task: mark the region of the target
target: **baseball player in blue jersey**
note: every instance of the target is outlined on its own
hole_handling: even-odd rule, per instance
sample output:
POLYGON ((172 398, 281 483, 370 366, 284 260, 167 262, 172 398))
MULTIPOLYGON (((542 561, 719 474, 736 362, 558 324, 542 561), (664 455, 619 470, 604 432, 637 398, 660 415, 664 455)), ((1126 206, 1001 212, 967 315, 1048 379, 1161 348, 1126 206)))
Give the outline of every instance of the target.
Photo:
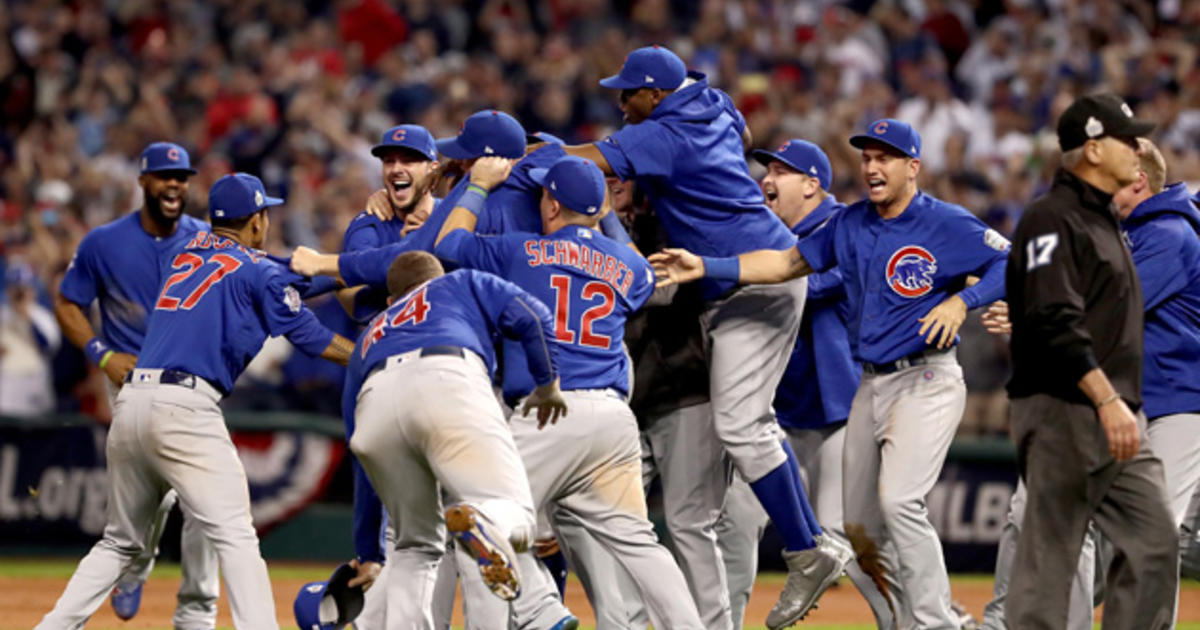
MULTIPOLYGON (((1142 374, 1143 409, 1149 421, 1146 432, 1151 451, 1162 461, 1168 501, 1177 526, 1183 526, 1190 503, 1200 485, 1200 443, 1196 431, 1200 421, 1200 215, 1183 182, 1165 186, 1167 169, 1161 153, 1154 144, 1142 137, 1137 180, 1114 193, 1113 200, 1141 285, 1145 309, 1142 374)), ((1014 496, 998 552, 994 599, 985 609, 983 628, 1002 629, 1005 622, 1005 602, 1017 541, 1024 516, 1026 490, 1022 482, 1014 496)), ((1085 545, 1072 589, 1066 626, 1072 630, 1093 627, 1093 572, 1097 570, 1095 544, 1085 545)), ((1011 333, 1006 304, 999 303, 987 312, 985 322, 992 333, 1011 333)))
MULTIPOLYGON (((852 357, 845 325, 850 315, 841 271, 838 267, 809 276, 807 298, 798 339, 773 401, 775 414, 797 456, 807 490, 824 533, 821 542, 833 547, 837 553, 853 556, 843 531, 842 504, 842 455, 847 417, 861 377, 861 367, 852 357)), ((832 182, 832 169, 827 156, 818 146, 801 139, 792 139, 773 152, 758 149, 752 156, 769 169, 762 183, 768 207, 788 225, 799 240, 808 236, 845 207, 827 192, 832 182)), ((756 576, 758 543, 768 517, 753 500, 744 481, 736 479, 727 498, 725 510, 717 528, 728 579, 734 626, 740 627, 756 576)), ((880 628, 890 628, 894 624, 887 603, 866 574, 852 562, 845 570, 867 598, 880 628)))
MULTIPOLYGON (((682 60, 666 48, 655 46, 631 51, 618 74, 600 81, 602 86, 621 91, 620 101, 627 125, 600 143, 565 147, 567 153, 595 161, 606 174, 634 180, 645 193, 672 246, 693 249, 705 255, 726 257, 760 249, 793 248, 796 237, 764 206, 762 192, 750 175, 742 153, 749 134, 744 120, 728 95, 709 86, 703 73, 688 73, 682 60)), ((772 286, 739 286, 735 278, 705 279, 701 287, 708 305, 702 317, 710 365, 710 385, 714 431, 784 538, 789 577, 779 601, 768 618, 768 626, 778 628, 798 621, 842 570, 840 559, 817 549, 815 537, 821 533, 805 497, 794 455, 781 434, 771 409, 771 400, 795 341, 807 288, 802 278, 772 286)))
POLYGON ((662 284, 707 277, 746 283, 783 281, 836 266, 841 269, 850 313, 847 330, 853 357, 863 365, 863 378, 851 406, 845 437, 843 491, 845 527, 863 569, 895 600, 897 620, 901 627, 957 628, 940 542, 926 515, 925 497, 936 481, 965 404, 965 386, 954 353, 958 330, 968 310, 1002 298, 1007 241, 964 209, 930 197, 916 188, 921 140, 909 124, 885 118, 871 124, 865 133, 852 137, 850 143, 862 151, 862 176, 870 197, 838 212, 827 224, 790 249, 753 251, 737 257, 700 257, 683 250, 669 249, 651 257, 662 284), (963 289, 968 274, 981 278, 977 284, 963 289))
POLYGON ((539 428, 567 411, 558 386, 552 316, 543 304, 514 285, 482 271, 462 270, 445 275, 436 258, 426 252, 407 252, 392 261, 388 281, 391 306, 375 318, 359 340, 351 363, 349 385, 359 391, 350 445, 390 513, 397 518, 396 564, 388 571, 388 628, 432 628, 430 610, 435 573, 443 552, 447 528, 478 564, 483 582, 501 599, 514 599, 523 587, 515 553, 528 548, 535 529, 533 506, 525 471, 489 382, 494 363, 493 344, 498 335, 520 340, 536 385, 523 410, 537 409, 539 428), (457 501, 442 513, 439 484, 457 501))
MULTIPOLYGON (((164 257, 187 242, 199 230, 208 228, 205 223, 184 214, 189 177, 194 173, 186 149, 173 143, 159 142, 148 145, 139 158, 140 182, 144 200, 142 208, 90 232, 81 242, 55 296, 55 314, 66 336, 103 370, 113 386, 109 390, 113 395, 134 365, 142 347, 148 319, 163 280, 160 269, 164 257), (88 315, 92 301, 98 301, 102 325, 99 334, 94 333, 88 315)), ((216 554, 193 519, 185 519, 182 537, 182 576, 173 625, 184 630, 210 630, 215 626, 219 588, 216 554)), ((115 613, 123 619, 133 618, 139 608, 143 583, 152 570, 161 532, 177 497, 172 491, 163 500, 144 551, 120 579, 111 599, 115 613)), ((64 604, 63 610, 76 609, 82 602, 64 604)))
MULTIPOLYGON (((530 479, 535 506, 539 510, 551 504, 554 516, 577 522, 614 555, 632 577, 657 628, 703 628, 682 574, 669 553, 657 543, 647 515, 641 484, 640 447, 636 420, 625 401, 631 391, 630 364, 622 343, 626 317, 643 305, 654 289, 653 269, 634 249, 603 236, 596 230, 606 193, 605 177, 593 163, 574 157, 563 157, 546 169, 531 169, 528 175, 543 187, 540 233, 512 232, 490 237, 471 234, 491 185, 505 178, 502 162, 478 163, 472 171, 471 184, 444 225, 435 253, 450 262, 509 278, 554 308, 555 338, 558 342, 563 394, 572 411, 570 422, 546 433, 516 413, 509 422, 530 479)), ((533 387, 522 350, 509 344, 505 349, 504 393, 506 397, 523 398, 533 387)), ((545 583, 539 596, 523 606, 524 593, 517 606, 518 622, 533 617, 521 613, 544 599, 555 600, 555 592, 545 583)), ((521 557, 532 568, 531 553, 521 557)))
POLYGON ((277 628, 271 586, 252 523, 247 479, 217 404, 232 388, 235 380, 269 335, 284 335, 300 350, 346 365, 353 344, 323 327, 301 302, 297 290, 287 283, 295 277, 260 251, 270 225, 265 209, 283 202, 266 195, 258 178, 240 173, 220 178, 209 193, 212 232, 200 231, 163 264, 168 276, 157 295, 136 365, 119 394, 107 447, 109 490, 109 518, 104 537, 81 562, 54 609, 44 617, 38 629, 80 628, 147 544, 147 533, 159 504, 170 489, 177 490, 185 515, 198 521, 202 532, 215 548, 228 591, 234 623, 237 628, 277 628))

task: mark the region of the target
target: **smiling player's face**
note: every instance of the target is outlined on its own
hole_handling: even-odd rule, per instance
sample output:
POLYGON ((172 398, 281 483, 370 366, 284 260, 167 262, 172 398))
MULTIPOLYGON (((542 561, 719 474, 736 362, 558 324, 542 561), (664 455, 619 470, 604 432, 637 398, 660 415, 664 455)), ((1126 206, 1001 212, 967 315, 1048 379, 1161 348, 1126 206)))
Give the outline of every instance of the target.
POLYGON ((637 124, 649 118, 657 104, 655 97, 657 90, 645 88, 621 90, 619 101, 624 120, 630 124, 637 124))
POLYGON ((178 220, 183 213, 186 203, 189 173, 185 171, 161 171, 145 174, 139 177, 139 182, 143 189, 144 195, 144 203, 154 219, 160 224, 170 224, 178 220))
POLYGON ((412 151, 399 149, 386 152, 381 157, 383 181, 393 207, 397 212, 406 213, 420 200, 429 189, 436 163, 412 151))
MULTIPOLYGON (((778 216, 787 220, 784 216, 788 211, 792 210, 802 203, 804 199, 814 193, 813 186, 816 180, 776 160, 769 163, 767 174, 761 182, 768 207, 778 216)), ((818 189, 820 184, 815 184, 818 189)))

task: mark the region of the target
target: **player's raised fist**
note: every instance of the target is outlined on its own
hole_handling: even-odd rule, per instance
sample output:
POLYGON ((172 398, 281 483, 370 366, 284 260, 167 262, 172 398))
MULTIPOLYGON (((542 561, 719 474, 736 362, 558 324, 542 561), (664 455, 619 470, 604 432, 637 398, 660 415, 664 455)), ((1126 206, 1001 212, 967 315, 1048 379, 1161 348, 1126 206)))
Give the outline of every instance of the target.
POLYGON ((649 256, 648 260, 654 268, 656 276, 656 287, 662 287, 689 282, 703 278, 705 274, 704 264, 700 257, 684 249, 668 248, 649 256))
POLYGON ((477 160, 470 170, 470 182, 484 189, 489 191, 502 183, 507 179, 516 160, 498 157, 485 157, 477 160))
MULTIPOLYGON (((329 273, 329 256, 307 247, 301 245, 293 253, 291 259, 291 270, 299 274, 310 277, 329 273)), ((336 256, 333 256, 334 273, 336 273, 336 256)))

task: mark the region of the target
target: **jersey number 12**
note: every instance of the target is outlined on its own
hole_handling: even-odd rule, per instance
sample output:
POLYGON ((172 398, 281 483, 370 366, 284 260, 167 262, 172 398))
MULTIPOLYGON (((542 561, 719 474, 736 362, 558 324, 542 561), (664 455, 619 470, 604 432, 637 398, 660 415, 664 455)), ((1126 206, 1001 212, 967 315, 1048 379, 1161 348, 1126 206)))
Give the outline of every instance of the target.
MULTIPOLYGON (((604 349, 608 349, 611 344, 611 337, 594 333, 592 328, 595 320, 608 316, 613 310, 615 303, 615 293, 611 286, 599 281, 588 281, 583 286, 580 296, 582 300, 591 301, 599 297, 601 302, 583 311, 579 324, 578 344, 583 346, 604 349)), ((569 327, 572 277, 567 275, 555 274, 551 276, 551 285, 555 292, 555 336, 560 342, 575 343, 576 333, 569 327)))

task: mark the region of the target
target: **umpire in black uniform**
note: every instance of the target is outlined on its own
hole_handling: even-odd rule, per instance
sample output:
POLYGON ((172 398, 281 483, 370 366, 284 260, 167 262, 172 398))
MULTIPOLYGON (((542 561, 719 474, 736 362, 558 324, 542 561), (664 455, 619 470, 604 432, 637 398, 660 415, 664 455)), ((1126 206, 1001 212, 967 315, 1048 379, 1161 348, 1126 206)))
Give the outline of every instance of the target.
POLYGON ((1089 519, 1094 519, 1117 551, 1109 572, 1103 626, 1106 630, 1171 628, 1178 577, 1177 536, 1165 494, 1162 464, 1147 448, 1141 402, 1143 301, 1136 271, 1111 204, 1112 194, 1135 180, 1139 165, 1137 137, 1149 133, 1154 124, 1133 118, 1130 108, 1113 94, 1080 97, 1061 115, 1057 130, 1064 161, 1049 191, 1030 205, 1017 226, 1005 279, 1012 323, 1013 376, 1009 384, 1012 432, 1028 491, 1028 503, 1012 574, 1008 608, 1008 628, 1059 629, 1066 627, 1069 592, 1089 519))

